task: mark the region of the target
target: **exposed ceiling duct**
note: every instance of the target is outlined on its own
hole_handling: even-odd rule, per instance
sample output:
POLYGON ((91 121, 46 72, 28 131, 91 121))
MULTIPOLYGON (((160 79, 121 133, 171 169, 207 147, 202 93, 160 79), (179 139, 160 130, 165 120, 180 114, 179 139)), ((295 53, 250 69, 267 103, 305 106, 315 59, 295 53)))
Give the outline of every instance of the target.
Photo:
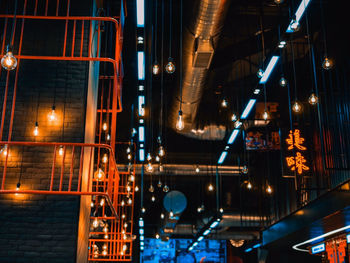
MULTIPOLYGON (((221 32, 228 7, 228 0, 200 0, 195 2, 194 6, 200 8, 194 20, 185 30, 183 56, 184 60, 183 69, 182 98, 182 109, 185 125, 184 129, 180 133, 189 137, 200 139, 213 140, 221 140, 224 138, 226 129, 224 126, 218 126, 212 125, 201 128, 195 127, 195 119, 203 91, 206 75, 214 54, 214 48, 218 40, 218 36, 221 32)), ((177 92, 177 99, 173 106, 171 115, 172 125, 174 130, 180 106, 180 88, 177 92)))

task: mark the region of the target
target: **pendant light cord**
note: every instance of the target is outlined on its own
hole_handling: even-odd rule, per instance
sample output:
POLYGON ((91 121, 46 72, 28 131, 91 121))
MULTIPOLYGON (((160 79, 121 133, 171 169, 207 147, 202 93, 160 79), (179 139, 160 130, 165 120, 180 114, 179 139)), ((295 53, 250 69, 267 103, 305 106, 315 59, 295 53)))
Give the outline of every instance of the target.
POLYGON ((183 11, 183 0, 180 0, 180 10, 181 14, 180 17, 180 99, 181 97, 180 104, 180 111, 182 111, 182 103, 183 81, 183 60, 182 56, 183 48, 183 11))
POLYGON ((325 52, 325 54, 326 58, 328 54, 327 53, 327 48, 326 37, 325 22, 325 18, 323 5, 323 1, 322 0, 320 1, 321 17, 322 29, 323 37, 325 52))
MULTIPOLYGON (((170 3, 169 13, 170 11, 169 18, 170 21, 169 26, 170 27, 169 30, 170 34, 169 39, 169 57, 171 57, 172 45, 172 0, 170 0, 169 5, 170 3)), ((181 18, 182 20, 182 17, 181 18)))
POLYGON ((154 46, 154 50, 155 62, 157 62, 157 34, 158 28, 157 26, 158 22, 157 24, 158 17, 157 12, 158 14, 158 4, 157 6, 158 0, 155 0, 155 35, 154 46))
MULTIPOLYGON (((160 125, 160 136, 162 140, 163 131, 163 111, 164 103, 163 99, 164 93, 163 95, 164 79, 164 70, 161 70, 161 93, 160 91, 161 100, 160 107, 161 105, 160 114, 160 121, 159 119, 160 125)), ((163 68, 164 58, 164 53, 163 55, 164 49, 164 0, 162 3, 162 7, 161 26, 161 30, 162 34, 161 41, 161 68, 163 68)), ((156 4, 157 2, 157 0, 156 0, 156 4)))

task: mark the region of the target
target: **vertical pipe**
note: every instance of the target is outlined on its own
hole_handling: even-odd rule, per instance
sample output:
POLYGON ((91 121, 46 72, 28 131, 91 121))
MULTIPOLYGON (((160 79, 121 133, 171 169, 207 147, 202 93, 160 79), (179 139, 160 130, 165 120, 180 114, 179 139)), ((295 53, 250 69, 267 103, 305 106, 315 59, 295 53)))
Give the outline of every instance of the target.
POLYGON ((55 172, 55 167, 56 157, 57 145, 55 145, 54 149, 53 162, 52 167, 51 178, 50 187, 50 191, 54 190, 53 189, 54 176, 55 172))

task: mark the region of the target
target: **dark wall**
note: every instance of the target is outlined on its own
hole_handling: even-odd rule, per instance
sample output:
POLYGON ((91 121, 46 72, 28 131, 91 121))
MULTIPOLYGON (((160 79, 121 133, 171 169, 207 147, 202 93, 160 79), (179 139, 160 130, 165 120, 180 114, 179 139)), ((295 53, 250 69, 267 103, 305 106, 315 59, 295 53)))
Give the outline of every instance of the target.
MULTIPOLYGON (((19 63, 19 76, 12 137, 12 141, 63 142, 84 142, 84 137, 86 98, 89 66, 88 62, 24 60, 19 63), (58 120, 54 123, 48 121, 48 114, 51 110, 53 103, 55 103, 58 120), (39 136, 33 137, 33 131, 36 120, 39 124, 39 136)), ((13 195, 0 195, 0 262, 75 262, 76 258, 78 219, 80 198, 77 196, 13 195)), ((21 183, 21 189, 48 189, 52 163, 52 148, 44 147, 14 147, 10 151, 5 189, 14 189, 19 179, 21 183)), ((64 35, 64 22, 25 21, 22 55, 61 55, 64 35)), ((12 101, 15 70, 10 75, 10 81, 4 127, 3 141, 7 140, 12 101)), ((76 0, 71 2, 71 14, 89 16, 92 1, 76 0)), ((0 80, 0 109, 2 109, 6 79, 6 73, 3 69, 0 80)), ((0 156, 0 173, 2 176, 5 157, 0 156)), ((14 48, 16 56, 18 48, 18 35, 15 35, 16 43, 14 48)), ((87 41, 84 41, 84 52, 87 52, 87 41)), ((2 32, 4 21, 0 21, 0 27, 2 32)), ((20 11, 22 1, 17 1, 20 11)), ((68 184, 64 183, 62 188, 66 189, 68 184)), ((1 9, 0 13, 4 13, 7 9, 1 9)), ((74 167, 75 174, 77 169, 77 162, 74 167)), ((72 23, 68 27, 71 33, 72 23)), ((81 31, 77 30, 77 39, 81 31)), ((67 38, 72 38, 69 32, 67 38)), ((59 173, 58 166, 55 174, 59 173)), ((14 1, 10 1, 11 7, 14 1)), ((89 31, 87 26, 85 33, 89 31)))

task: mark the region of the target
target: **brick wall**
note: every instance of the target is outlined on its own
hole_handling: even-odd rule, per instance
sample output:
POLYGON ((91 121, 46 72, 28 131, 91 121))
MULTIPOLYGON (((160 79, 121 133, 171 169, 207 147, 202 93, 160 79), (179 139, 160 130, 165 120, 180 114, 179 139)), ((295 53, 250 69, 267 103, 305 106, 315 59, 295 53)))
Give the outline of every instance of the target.
MULTIPOLYGON (((28 61, 20 61, 19 76, 12 141, 67 142, 84 142, 85 115, 89 68, 88 62, 50 61, 28 61), (50 111, 53 104, 54 98, 58 119, 56 123, 49 122, 47 115, 50 111), (33 131, 36 120, 39 124, 39 136, 33 137, 33 131)), ((0 262, 12 263, 17 262, 75 262, 76 258, 79 207, 80 197, 74 196, 15 195, 0 195, 0 262)), ((10 182, 10 188, 14 187, 21 176, 21 189, 42 188, 47 188, 51 171, 52 149, 41 147, 16 147, 10 151, 6 182, 10 182)), ((62 23, 49 23, 37 21, 27 21, 25 25, 25 30, 23 46, 23 54, 53 55, 61 53, 59 45, 62 41, 63 31, 62 23)), ((72 0, 71 11, 74 15, 89 15, 90 9, 90 1, 80 0, 72 0)), ((13 87, 13 81, 10 85, 8 97, 3 140, 7 140, 13 87)), ((6 73, 2 71, 0 82, 0 106, 2 109, 3 102, 5 79, 6 73)), ((0 156, 0 175, 3 171, 4 157, 0 156)), ((75 175, 78 164, 76 161, 75 166, 75 175)), ((87 53, 87 42, 84 47, 87 53)), ((58 166, 55 173, 60 171, 58 166)), ((12 79, 15 72, 11 72, 12 79)))

